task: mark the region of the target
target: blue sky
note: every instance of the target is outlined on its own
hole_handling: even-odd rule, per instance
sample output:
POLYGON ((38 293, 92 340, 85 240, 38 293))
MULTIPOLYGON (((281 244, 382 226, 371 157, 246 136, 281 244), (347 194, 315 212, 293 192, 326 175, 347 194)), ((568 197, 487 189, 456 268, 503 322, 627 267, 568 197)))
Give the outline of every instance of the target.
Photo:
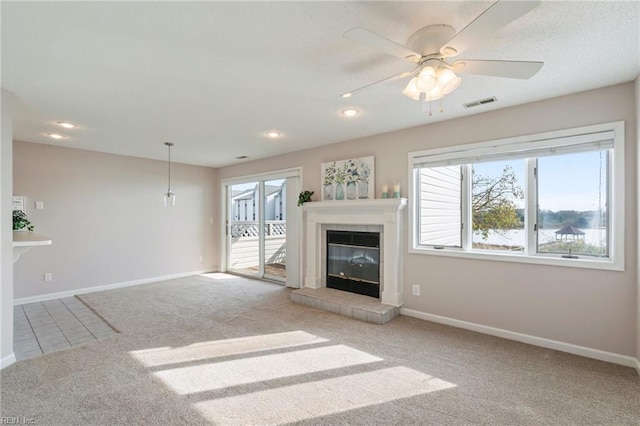
MULTIPOLYGON (((606 155, 603 151, 601 159, 600 152, 580 153, 545 157, 540 157, 538 161, 538 177, 539 207, 544 210, 556 211, 561 210, 575 210, 579 211, 592 210, 598 210, 599 200, 599 188, 603 189, 601 198, 602 208, 606 208, 606 155), (602 182, 599 181, 601 163, 602 165, 602 182)), ((499 176, 506 164, 510 164, 522 184, 520 185, 524 190, 525 160, 512 160, 487 163, 478 163, 474 165, 474 170, 481 175, 499 176)), ((523 208, 523 201, 518 204, 523 208)))

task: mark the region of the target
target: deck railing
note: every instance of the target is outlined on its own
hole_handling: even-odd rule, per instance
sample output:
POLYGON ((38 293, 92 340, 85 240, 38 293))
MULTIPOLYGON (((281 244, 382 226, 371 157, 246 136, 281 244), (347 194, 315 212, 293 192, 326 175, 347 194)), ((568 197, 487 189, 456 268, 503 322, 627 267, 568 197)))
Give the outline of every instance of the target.
MULTIPOLYGON (((257 221, 244 221, 242 222, 232 222, 230 227, 231 239, 231 252, 230 267, 234 269, 251 268, 259 265, 259 225, 257 221)), ((264 255, 266 264, 286 264, 286 221, 265 221, 265 238, 264 255)))
MULTIPOLYGON (((232 238, 253 237, 259 237, 259 223, 256 221, 237 221, 235 222, 231 222, 230 231, 232 238)), ((286 235, 286 221, 265 221, 265 236, 282 236, 286 235)))

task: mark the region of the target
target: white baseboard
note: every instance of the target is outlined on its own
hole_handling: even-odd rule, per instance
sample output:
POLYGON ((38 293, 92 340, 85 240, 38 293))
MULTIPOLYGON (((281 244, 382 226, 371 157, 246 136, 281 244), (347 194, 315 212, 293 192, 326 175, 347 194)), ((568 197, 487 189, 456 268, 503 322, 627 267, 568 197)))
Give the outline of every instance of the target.
POLYGON ((529 335, 469 322, 409 309, 402 308, 400 314, 420 319, 456 327, 533 345, 569 353, 629 367, 636 367, 640 375, 640 365, 638 359, 632 357, 567 343, 529 335))
POLYGON ((639 358, 635 360, 635 365, 636 363, 635 367, 639 376, 640 376, 640 358, 639 358))
POLYGON ((1 359, 0 360, 0 370, 3 369, 16 362, 15 354, 13 353, 11 353, 11 354, 1 359))
POLYGON ((68 297, 71 297, 80 294, 84 294, 120 288, 168 280, 180 278, 211 272, 212 271, 192 271, 194 272, 189 272, 156 277, 124 282, 116 283, 94 287, 90 287, 53 293, 17 299, 14 299, 14 305, 18 305, 68 297))

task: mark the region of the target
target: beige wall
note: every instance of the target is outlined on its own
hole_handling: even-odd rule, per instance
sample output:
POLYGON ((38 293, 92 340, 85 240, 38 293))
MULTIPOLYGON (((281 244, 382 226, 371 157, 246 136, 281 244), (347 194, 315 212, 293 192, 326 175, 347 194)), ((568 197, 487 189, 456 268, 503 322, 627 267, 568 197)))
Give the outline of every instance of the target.
POLYGON ((405 308, 512 331, 629 356, 636 357, 637 287, 636 217, 637 209, 636 151, 637 146, 634 84, 628 83, 610 87, 398 131, 222 168, 218 171, 221 179, 297 166, 303 166, 303 189, 320 193, 320 162, 370 155, 376 155, 376 197, 380 197, 380 185, 401 182, 402 196, 406 196, 408 151, 476 142, 621 120, 625 121, 626 143, 626 271, 615 272, 409 254, 405 251, 404 280, 405 308), (411 296, 411 284, 422 285, 421 297, 411 296))
POLYGON ((1 176, 0 199, 0 274, 1 278, 0 287, 0 366, 3 367, 14 361, 13 352, 13 288, 12 221, 10 213, 12 209, 12 125, 11 103, 13 95, 2 88, 1 93, 1 119, 0 172, 1 176))
POLYGON ((219 186, 216 169, 178 164, 172 164, 172 189, 177 195, 176 208, 163 207, 162 197, 167 187, 167 162, 157 161, 16 141, 14 145, 14 194, 26 196, 27 213, 37 232, 51 238, 52 246, 33 248, 19 259, 14 268, 14 295, 16 299, 197 271, 209 271, 218 269, 219 256, 217 251, 219 186), (52 282, 43 282, 43 273, 53 273, 52 282), (35 201, 44 201, 44 210, 34 208, 35 201))

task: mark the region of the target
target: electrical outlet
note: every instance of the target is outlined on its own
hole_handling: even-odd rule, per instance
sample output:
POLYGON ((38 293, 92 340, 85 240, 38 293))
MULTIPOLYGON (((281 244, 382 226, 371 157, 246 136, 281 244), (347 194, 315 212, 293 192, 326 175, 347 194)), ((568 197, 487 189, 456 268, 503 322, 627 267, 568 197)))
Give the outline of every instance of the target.
POLYGON ((420 286, 414 284, 412 287, 412 294, 415 296, 420 296, 420 286))
POLYGON ((48 282, 52 281, 52 273, 45 273, 43 277, 43 280, 46 282, 48 282))

